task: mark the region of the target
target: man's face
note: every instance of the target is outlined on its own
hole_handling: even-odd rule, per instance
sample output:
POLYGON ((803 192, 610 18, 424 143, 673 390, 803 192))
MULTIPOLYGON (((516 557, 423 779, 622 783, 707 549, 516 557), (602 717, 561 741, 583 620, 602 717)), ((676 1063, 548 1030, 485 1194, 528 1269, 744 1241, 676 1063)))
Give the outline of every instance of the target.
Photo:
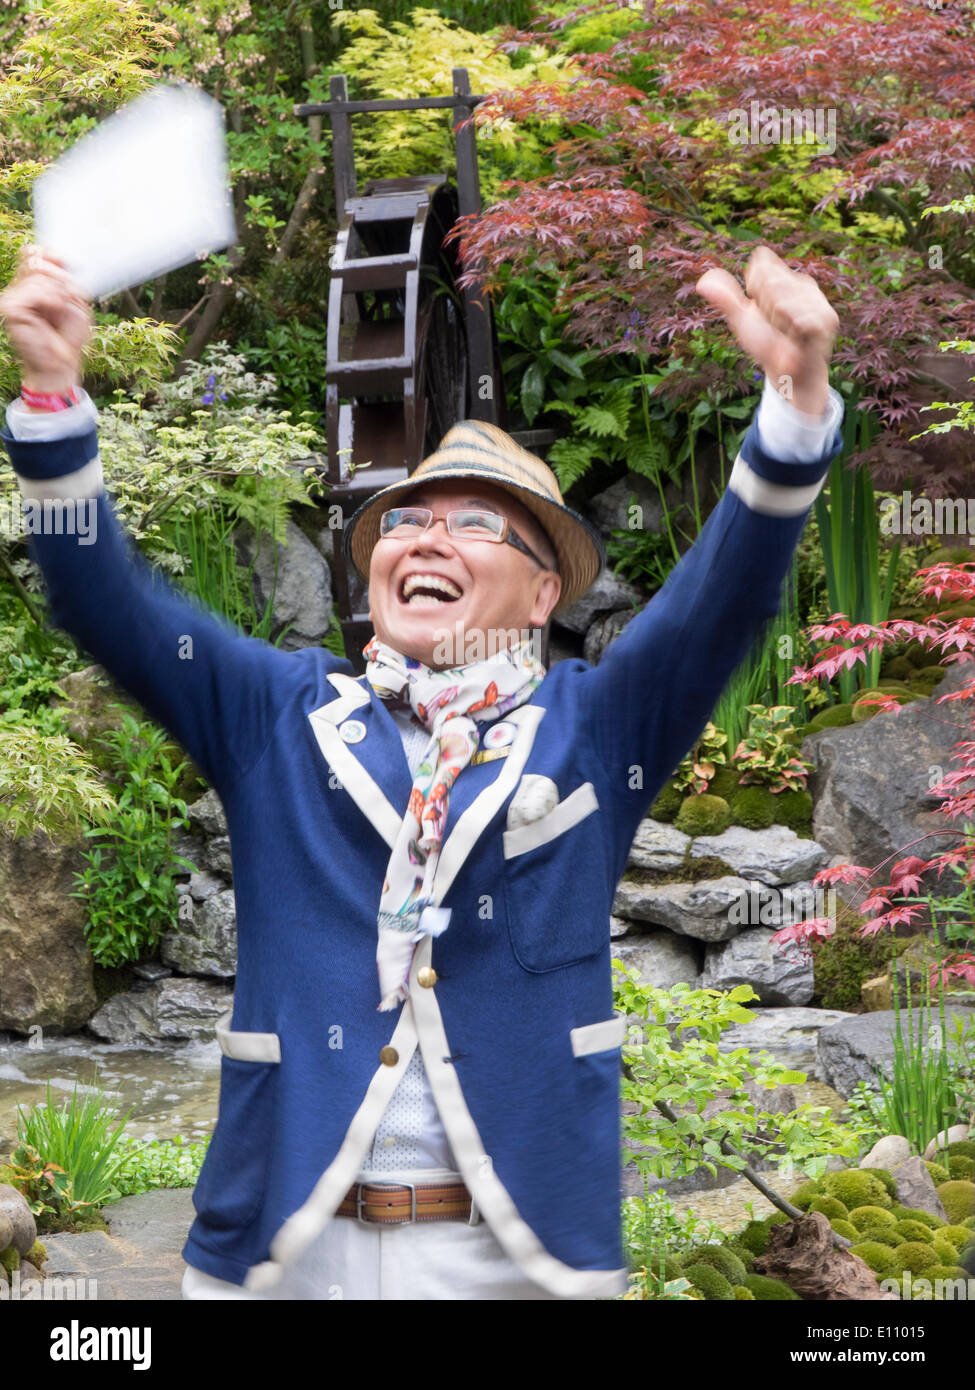
POLYGON ((423 506, 435 513, 430 527, 404 539, 380 538, 372 551, 369 574, 370 617, 377 638, 395 650, 432 667, 445 668, 489 656, 512 644, 512 632, 543 627, 558 600, 562 580, 510 544, 454 538, 446 531, 446 515, 451 509, 477 506, 505 515, 518 536, 544 559, 555 558, 544 532, 531 513, 504 489, 472 479, 420 483, 415 490, 396 499, 396 506, 423 506), (424 590, 418 581, 424 578, 440 582, 438 592, 424 590), (406 583, 422 592, 404 597, 406 583))

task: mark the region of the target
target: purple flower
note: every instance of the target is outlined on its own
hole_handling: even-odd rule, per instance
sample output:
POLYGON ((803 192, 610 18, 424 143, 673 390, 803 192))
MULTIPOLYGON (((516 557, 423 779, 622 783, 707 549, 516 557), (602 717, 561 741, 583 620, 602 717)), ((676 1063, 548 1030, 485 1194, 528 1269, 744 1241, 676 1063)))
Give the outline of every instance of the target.
POLYGON ((202 403, 205 405, 209 405, 213 403, 214 399, 214 393, 211 391, 207 391, 202 398, 202 403))

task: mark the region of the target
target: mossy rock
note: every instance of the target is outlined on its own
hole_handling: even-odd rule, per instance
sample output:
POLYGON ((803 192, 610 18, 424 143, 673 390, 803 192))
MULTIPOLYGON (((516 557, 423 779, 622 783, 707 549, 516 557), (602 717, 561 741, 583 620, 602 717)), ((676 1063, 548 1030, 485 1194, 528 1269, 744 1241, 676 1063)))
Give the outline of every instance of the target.
MULTIPOLYGON (((746 1273, 753 1269, 755 1261, 755 1256, 737 1237, 733 1240, 728 1242, 726 1248, 728 1249, 740 1259, 745 1267, 746 1273)), ((971 1233, 965 1232, 966 1236, 971 1233)))
POLYGON ((728 803, 724 798, 707 793, 686 796, 682 802, 674 823, 677 829, 693 837, 720 834, 727 828, 731 820, 731 812, 728 803))
POLYGON ((891 1200, 894 1201, 897 1195, 897 1188, 895 1179, 887 1169, 872 1167, 868 1167, 857 1170, 864 1172, 880 1181, 891 1200))
POLYGON ((736 1301, 755 1301, 755 1295, 751 1290, 744 1286, 734 1286, 733 1291, 734 1297, 736 1301))
POLYGON ((831 1222, 836 1219, 848 1219, 850 1215, 846 1206, 835 1197, 824 1195, 816 1195, 806 1208, 807 1212, 820 1212, 831 1222))
POLYGON ((41 1240, 37 1239, 23 1258, 39 1270, 42 1270, 47 1258, 47 1251, 45 1246, 41 1240))
POLYGON ((957 1258, 958 1252, 953 1243, 945 1239, 940 1231, 931 1242, 932 1247, 942 1263, 953 1264, 957 1258))
POLYGON ((882 689, 878 687, 859 692, 854 698, 852 706, 852 722, 857 723, 873 718, 876 714, 884 712, 878 706, 865 703, 867 698, 875 699, 881 696, 887 696, 894 699, 900 705, 908 703, 917 698, 916 694, 906 687, 894 689, 882 689))
POLYGON ((704 1297, 705 1301, 734 1301, 734 1296, 731 1283, 711 1264, 698 1263, 685 1266, 684 1276, 704 1297))
POLYGON ((948 1160, 948 1180, 965 1180, 972 1181, 975 1177, 975 1160, 963 1155, 951 1155, 948 1160))
POLYGON ((853 708, 852 703, 840 703, 820 711, 809 723, 810 730, 818 731, 828 728, 849 726, 853 721, 853 708))
POLYGON ((937 1192, 946 1213, 948 1225, 957 1225, 975 1212, 975 1182, 968 1180, 952 1180, 937 1186, 937 1192))
POLYGON ((747 1272, 744 1262, 725 1245, 707 1245, 696 1247, 686 1258, 687 1264, 709 1264, 725 1277, 733 1285, 742 1284, 747 1272))
POLYGON ((813 807, 812 795, 808 790, 801 788, 792 788, 774 794, 776 810, 775 823, 791 828, 797 834, 811 827, 813 807))
POLYGON ((975 1159, 975 1141, 967 1140, 955 1141, 948 1145, 940 1152, 949 1157, 956 1156, 963 1156, 975 1159))
POLYGON ((683 798, 684 793, 675 787, 668 781, 660 790, 651 805, 649 811, 650 817, 659 821, 669 823, 673 821, 679 811, 683 798))
POLYGON ((710 780, 708 789, 711 794, 722 797, 729 801, 739 787, 740 773, 733 765, 728 764, 717 766, 714 775, 710 780))
POLYGON ((940 1164, 933 1161, 923 1161, 925 1167, 935 1186, 949 1181, 952 1175, 948 1170, 940 1164))
POLYGON ((753 1256, 759 1256, 765 1253, 769 1237, 769 1227, 764 1220, 755 1220, 750 1222, 736 1235, 735 1240, 751 1252, 753 1256))
POLYGON ((865 1231, 873 1226, 891 1227, 895 1225, 896 1218, 888 1209, 873 1205, 864 1205, 853 1209, 849 1213, 849 1220, 859 1231, 865 1231))
POLYGON ((921 1210, 917 1210, 895 1203, 892 1209, 898 1221, 913 1221, 924 1226, 930 1231, 942 1228, 948 1223, 931 1213, 921 1210))
POLYGON ((10 1245, 0 1253, 0 1267, 11 1273, 19 1268, 21 1258, 18 1252, 14 1246, 10 1245))
POLYGON ((776 800, 769 788, 758 785, 740 786, 731 797, 729 804, 731 813, 731 820, 734 825, 756 830, 768 828, 776 822, 776 800))
POLYGON ((851 1247, 851 1253, 864 1260, 873 1272, 878 1275, 883 1276, 893 1271, 896 1266, 895 1252, 887 1246, 874 1242, 865 1241, 851 1247))
POLYGON ((859 1240, 876 1242, 887 1246, 892 1249, 905 1242, 905 1237, 899 1234, 893 1226, 872 1226, 863 1230, 859 1235, 859 1240))
POLYGON ((889 939, 860 937, 857 931, 862 919, 838 899, 835 931, 824 940, 811 942, 815 995, 820 1007, 847 1011, 860 1009, 862 985, 868 980, 880 974, 890 965, 891 943, 889 939))
POLYGON ((940 1238, 949 1241, 958 1252, 972 1241, 972 1231, 960 1225, 951 1225, 941 1228, 938 1234, 940 1238))
POLYGON ((855 1242, 864 1238, 864 1233, 859 1233, 849 1220, 845 1218, 835 1219, 830 1222, 832 1228, 836 1233, 853 1242, 855 1242))
POLYGON ((892 1203, 885 1186, 878 1178, 860 1169, 849 1169, 826 1174, 822 1180, 824 1188, 828 1195, 834 1196, 844 1203, 850 1211, 862 1206, 872 1206, 889 1209, 892 1203))
POLYGON ((909 1271, 914 1274, 922 1274, 927 1270, 942 1262, 930 1243, 907 1241, 893 1252, 893 1267, 899 1272, 909 1271))
POLYGON ((746 1276, 745 1287, 751 1291, 757 1301, 802 1301, 800 1297, 788 1284, 781 1280, 758 1274, 753 1273, 746 1276))
POLYGON ((880 677, 882 681, 892 680, 908 680, 916 674, 916 669, 904 654, 890 659, 880 670, 880 677))

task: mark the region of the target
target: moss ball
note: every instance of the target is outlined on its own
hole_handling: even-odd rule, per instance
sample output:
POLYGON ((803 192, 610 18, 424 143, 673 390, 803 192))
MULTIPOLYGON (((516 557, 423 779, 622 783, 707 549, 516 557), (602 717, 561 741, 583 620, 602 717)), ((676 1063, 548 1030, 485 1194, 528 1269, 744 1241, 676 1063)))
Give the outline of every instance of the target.
POLYGON ((852 704, 843 703, 832 706, 820 711, 810 722, 811 727, 816 731, 834 727, 845 727, 853 722, 852 704))
POLYGON ((737 1237, 727 1244, 726 1248, 739 1258, 744 1266, 747 1273, 753 1269, 756 1257, 737 1237))
POLYGON ((751 1290, 744 1286, 739 1285, 733 1288, 734 1297, 736 1301, 755 1301, 755 1295, 751 1290))
POLYGON ((870 1167, 858 1170, 866 1173, 875 1178, 882 1184, 885 1190, 892 1201, 896 1201, 897 1193, 897 1188, 896 1183, 892 1175, 887 1169, 870 1167))
POLYGON ((877 705, 867 703, 867 699, 873 700, 881 696, 887 696, 896 700, 898 704, 905 704, 916 698, 913 692, 906 689, 892 688, 882 689, 878 687, 859 692, 854 696, 851 715, 852 721, 858 723, 869 719, 884 711, 877 705))
POLYGON ((769 788, 758 785, 746 785, 738 788, 731 797, 729 804, 733 824, 755 830, 769 828, 776 820, 776 800, 769 788))
POLYGON ((797 1293, 787 1284, 781 1280, 758 1274, 753 1273, 746 1276, 745 1285, 753 1294, 757 1301, 802 1301, 797 1293))
POLYGON ((752 1220, 737 1235, 735 1239, 755 1256, 765 1253, 769 1237, 769 1227, 764 1220, 752 1220))
POLYGON ((813 805, 811 793, 805 789, 791 788, 773 795, 776 805, 775 823, 783 825, 797 832, 808 829, 811 825, 813 805))
POLYGON ((893 1209, 895 1215, 899 1221, 906 1220, 915 1221, 925 1226, 929 1231, 941 1228, 947 1224, 944 1220, 932 1214, 922 1210, 916 1210, 896 1203, 893 1209))
POLYGON ((20 1267, 20 1255, 14 1246, 10 1245, 2 1251, 0 1251, 0 1267, 11 1273, 20 1267))
POLYGON ((852 1224, 848 1219, 834 1219, 830 1223, 833 1230, 839 1235, 854 1242, 863 1239, 863 1235, 852 1224))
POLYGON ((943 1240, 947 1240, 957 1251, 961 1249, 972 1240, 972 1232, 961 1225, 950 1225, 942 1228, 938 1233, 938 1237, 943 1240))
POLYGON ((943 1153, 949 1157, 959 1155, 975 1159, 975 1141, 965 1140, 955 1141, 948 1145, 943 1153))
POLYGON ((711 1264, 698 1263, 687 1265, 684 1270, 684 1276, 704 1297, 706 1301, 733 1301, 734 1297, 731 1283, 715 1268, 711 1264))
POLYGON ((947 1169, 940 1164, 932 1161, 924 1161, 924 1166, 927 1170, 933 1182, 936 1186, 950 1180, 951 1175, 947 1169))
POLYGON ((47 1251, 45 1245, 37 1238, 34 1243, 24 1258, 36 1268, 41 1271, 47 1258, 47 1251))
POLYGON ((903 1237, 904 1241, 917 1241, 929 1243, 933 1237, 933 1232, 931 1228, 920 1222, 911 1220, 898 1220, 894 1226, 895 1232, 903 1237))
POLYGON ((826 1174, 823 1179, 823 1184, 827 1194, 836 1197, 846 1205, 850 1211, 866 1205, 889 1209, 892 1203, 885 1186, 881 1180, 862 1169, 849 1169, 826 1174))
POLYGON ((682 802, 674 823, 677 829, 691 836, 713 835, 722 833, 730 823, 731 813, 728 803, 724 798, 707 793, 686 796, 682 802))
POLYGON ((969 1180, 952 1180, 937 1186, 936 1190, 946 1213, 950 1225, 960 1224, 965 1218, 975 1213, 975 1183, 969 1180))
POLYGON ((896 1219, 891 1211, 879 1206, 865 1205, 853 1209, 849 1214, 849 1220, 858 1230, 863 1231, 872 1226, 893 1227, 896 1219))
POLYGON ((648 1251, 645 1268, 651 1277, 658 1278, 662 1275, 665 1282, 682 1277, 683 1271, 681 1262, 678 1258, 662 1249, 648 1251))
MULTIPOLYGON (((953 1285, 956 1280, 965 1281, 961 1291, 962 1298, 966 1298, 968 1285, 971 1275, 961 1267, 953 1265, 937 1265, 925 1272, 924 1277, 932 1283, 937 1280, 950 1281, 953 1285)), ((949 1300, 953 1300, 957 1290, 953 1288, 948 1291, 949 1295, 949 1300)), ((946 1292, 943 1288, 941 1294, 942 1300, 946 1292)), ((932 1291, 937 1298, 937 1290, 932 1291)))
POLYGON ((942 1263, 953 1264, 957 1258, 958 1252, 954 1244, 944 1238, 941 1232, 938 1232, 930 1244, 942 1263))
POLYGON ((881 680, 907 680, 914 674, 915 668, 905 655, 899 655, 890 659, 881 669, 880 674, 881 680))
POLYGON ((690 1262, 710 1264, 728 1279, 732 1285, 742 1284, 747 1271, 743 1261, 725 1245, 709 1245, 698 1247, 688 1258, 690 1262))
POLYGON ((851 1253, 864 1260, 875 1274, 882 1275, 886 1274, 894 1269, 896 1263, 895 1252, 888 1247, 876 1242, 865 1242, 852 1246, 851 1253))
POLYGON ((824 1195, 814 1197, 805 1210, 823 1213, 831 1223, 835 1219, 845 1219, 850 1215, 844 1204, 834 1197, 824 1195))
POLYGON ((942 1262, 930 1244, 919 1242, 907 1241, 893 1252, 894 1267, 901 1272, 909 1271, 915 1274, 920 1274, 942 1262))
POLYGON ((730 802, 731 798, 739 787, 740 771, 733 764, 718 765, 713 776, 710 780, 708 789, 711 794, 722 797, 730 802))
POLYGON ((871 1226, 862 1231, 859 1235, 859 1239, 863 1241, 874 1241, 893 1249, 905 1242, 905 1237, 898 1233, 893 1226, 871 1226))
POLYGON ((948 1158, 948 1179, 953 1180, 963 1180, 972 1181, 975 1177, 975 1160, 962 1155, 953 1155, 948 1158))
POLYGON ((826 1195, 822 1180, 809 1180, 798 1187, 789 1199, 793 1205, 803 1212, 808 1210, 813 1199, 817 1197, 826 1195))
POLYGON ((671 782, 666 782, 650 805, 649 816, 661 822, 672 822, 678 813, 683 797, 683 792, 674 787, 671 782))

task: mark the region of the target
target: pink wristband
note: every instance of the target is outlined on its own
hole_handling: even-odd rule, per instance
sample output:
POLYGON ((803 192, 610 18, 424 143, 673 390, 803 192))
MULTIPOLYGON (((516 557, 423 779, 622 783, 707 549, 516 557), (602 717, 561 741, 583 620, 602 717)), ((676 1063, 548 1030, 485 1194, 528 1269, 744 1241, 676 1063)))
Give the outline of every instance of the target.
POLYGON ((79 403, 76 389, 72 386, 68 394, 39 393, 22 386, 20 395, 25 404, 36 409, 55 411, 66 410, 79 403))

